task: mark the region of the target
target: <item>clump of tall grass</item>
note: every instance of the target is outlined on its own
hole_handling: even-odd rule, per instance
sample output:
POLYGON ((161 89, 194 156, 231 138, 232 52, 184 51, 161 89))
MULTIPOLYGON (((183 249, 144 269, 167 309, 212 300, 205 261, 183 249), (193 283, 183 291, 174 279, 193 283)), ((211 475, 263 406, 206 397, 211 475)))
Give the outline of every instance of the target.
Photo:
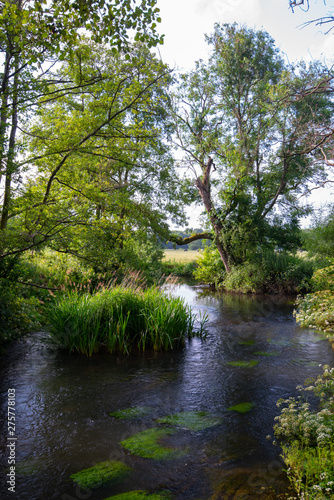
POLYGON ((51 340, 63 348, 72 352, 77 352, 90 356, 94 353, 104 350, 128 354, 135 348, 144 351, 145 349, 166 350, 184 345, 186 339, 196 336, 204 337, 206 317, 201 318, 198 326, 189 306, 185 305, 183 299, 173 297, 155 287, 143 290, 138 283, 129 280, 124 284, 98 289, 94 294, 80 293, 76 289, 57 299, 44 310, 50 328, 51 340))

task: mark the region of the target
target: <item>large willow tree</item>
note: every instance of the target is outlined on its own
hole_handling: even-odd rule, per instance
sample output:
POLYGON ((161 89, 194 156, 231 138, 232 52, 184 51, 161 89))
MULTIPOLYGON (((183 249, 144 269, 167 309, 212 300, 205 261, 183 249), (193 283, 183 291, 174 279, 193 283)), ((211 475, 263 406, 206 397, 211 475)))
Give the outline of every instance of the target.
POLYGON ((309 67, 301 65, 294 71, 285 64, 271 37, 263 31, 256 31, 235 25, 216 25, 213 35, 206 38, 212 50, 208 63, 198 61, 194 70, 182 77, 174 112, 177 129, 177 145, 183 153, 183 163, 193 170, 199 200, 204 206, 212 232, 204 236, 213 238, 228 273, 231 264, 243 262, 262 247, 294 248, 298 243, 298 220, 306 213, 301 204, 301 197, 306 194, 311 183, 325 182, 326 174, 323 161, 331 144, 333 125, 333 109, 329 76, 320 65, 314 64, 309 67))

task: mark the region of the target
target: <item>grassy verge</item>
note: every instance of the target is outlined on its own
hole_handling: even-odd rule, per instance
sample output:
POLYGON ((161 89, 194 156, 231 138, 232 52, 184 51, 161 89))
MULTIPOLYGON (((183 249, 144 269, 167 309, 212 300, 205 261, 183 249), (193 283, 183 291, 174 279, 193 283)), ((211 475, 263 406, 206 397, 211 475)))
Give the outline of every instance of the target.
POLYGON ((275 434, 283 442, 282 447, 283 452, 282 456, 287 466, 288 476, 296 492, 298 498, 306 500, 317 500, 329 498, 334 498, 334 471, 333 467, 334 455, 334 446, 333 442, 334 432, 334 368, 324 367, 323 373, 315 380, 308 380, 304 386, 297 387, 302 394, 296 399, 278 400, 278 406, 282 408, 280 416, 276 417, 277 423, 274 428, 275 434), (308 399, 308 394, 312 394, 318 398, 319 402, 317 410, 312 411, 308 399))
POLYGON ((204 335, 206 318, 202 318, 198 327, 195 327, 196 318, 192 314, 190 309, 181 298, 174 298, 162 292, 155 287, 144 290, 139 287, 134 287, 130 283, 109 288, 105 288, 93 294, 83 293, 76 290, 63 296, 45 308, 45 316, 50 327, 51 339, 62 348, 90 356, 94 353, 104 350, 129 354, 134 347, 143 351, 146 349, 165 350, 183 346, 187 338, 204 335))
POLYGON ((176 276, 185 277, 193 277, 194 272, 197 267, 197 259, 200 254, 195 250, 189 250, 185 251, 181 249, 173 250, 168 250, 168 249, 164 251, 164 257, 162 263, 163 272, 167 275, 172 274, 176 276))

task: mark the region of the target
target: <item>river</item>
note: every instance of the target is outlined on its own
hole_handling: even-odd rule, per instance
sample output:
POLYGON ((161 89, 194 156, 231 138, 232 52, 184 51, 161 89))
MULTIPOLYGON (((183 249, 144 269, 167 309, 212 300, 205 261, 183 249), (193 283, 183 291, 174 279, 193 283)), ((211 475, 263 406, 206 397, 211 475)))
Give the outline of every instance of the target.
POLYGON ((121 493, 142 490, 149 492, 169 491, 175 500, 205 500, 263 498, 287 498, 288 484, 280 457, 280 447, 272 444, 274 417, 278 414, 277 399, 297 395, 296 386, 322 372, 322 364, 334 365, 334 351, 324 336, 314 331, 297 326, 293 317, 293 300, 275 296, 246 296, 216 293, 207 289, 183 285, 174 288, 172 294, 183 297, 196 314, 207 312, 209 319, 207 340, 191 339, 184 349, 165 353, 146 352, 128 357, 102 354, 88 358, 59 352, 45 346, 38 332, 13 344, 6 356, 1 359, 0 381, 2 398, 1 415, 1 472, 0 499, 51 500, 102 500, 121 493), (146 458, 133 454, 119 443, 138 433, 150 429, 164 426, 158 419, 177 414, 191 416, 191 412, 203 412, 213 424, 201 429, 192 429, 179 423, 175 434, 165 437, 163 445, 184 452, 171 460, 146 458), (121 461, 131 468, 131 473, 121 482, 86 490, 80 488, 69 478, 72 474, 106 460, 121 461), (9 388, 15 389, 15 493, 9 490, 6 481, 8 455, 7 438, 7 396, 9 388), (118 418, 109 414, 131 408, 146 409, 135 418, 118 418), (241 403, 249 403, 246 414, 229 408, 241 403))

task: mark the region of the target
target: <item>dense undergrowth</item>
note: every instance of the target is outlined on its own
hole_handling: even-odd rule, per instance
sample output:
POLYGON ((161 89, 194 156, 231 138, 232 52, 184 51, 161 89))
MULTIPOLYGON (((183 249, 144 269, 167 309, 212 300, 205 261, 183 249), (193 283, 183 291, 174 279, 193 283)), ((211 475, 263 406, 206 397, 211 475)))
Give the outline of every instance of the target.
POLYGON ((334 368, 325 367, 322 374, 318 376, 316 380, 307 380, 304 387, 298 386, 301 395, 297 398, 290 398, 286 400, 279 400, 277 404, 282 407, 280 416, 276 417, 277 422, 274 428, 275 434, 282 442, 283 458, 287 467, 287 473, 298 498, 306 500, 318 500, 334 497, 334 471, 333 467, 334 457, 334 368), (318 400, 312 409, 309 399, 310 394, 318 400))
POLYGON ((325 263, 324 259, 311 259, 304 256, 302 254, 294 255, 288 252, 284 252, 264 251, 252 256, 252 258, 242 264, 231 266, 231 271, 228 275, 225 270, 217 249, 213 247, 204 249, 197 261, 198 267, 194 270, 194 275, 197 280, 204 283, 214 284, 216 288, 234 292, 245 293, 271 293, 288 294, 305 293, 312 290, 312 276, 315 270, 319 267, 324 267, 325 263))

